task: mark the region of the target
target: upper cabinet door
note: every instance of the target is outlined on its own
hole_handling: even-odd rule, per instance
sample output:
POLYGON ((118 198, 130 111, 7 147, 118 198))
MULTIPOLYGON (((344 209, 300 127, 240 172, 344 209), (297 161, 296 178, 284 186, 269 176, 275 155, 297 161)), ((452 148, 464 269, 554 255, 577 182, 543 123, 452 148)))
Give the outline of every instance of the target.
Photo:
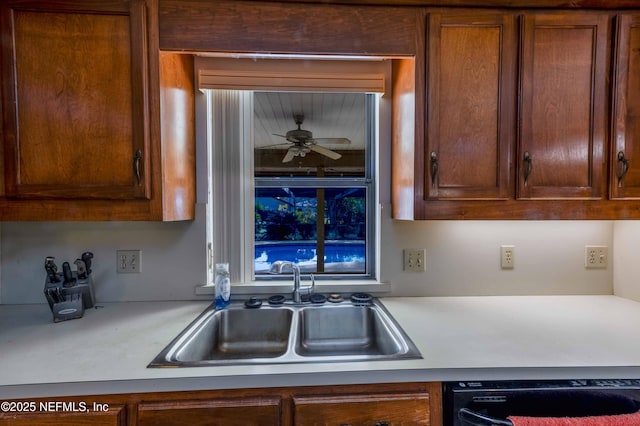
POLYGON ((614 98, 613 107, 613 128, 611 157, 610 192, 611 199, 640 199, 640 28, 640 15, 622 15, 618 21, 616 39, 616 45, 615 70, 612 93, 614 98))
POLYGON ((425 186, 428 199, 507 199, 514 191, 512 163, 515 131, 517 34, 515 16, 508 14, 458 13, 433 14, 428 17, 427 112, 427 141, 425 153, 425 186))
POLYGON ((2 67, 4 118, 5 195, 9 197, 29 198, 106 199, 148 199, 150 195, 148 78, 146 9, 143 1, 108 2, 76 0, 38 3, 15 0, 2 3, 2 67))
POLYGON ((572 13, 568 14, 532 14, 524 17, 522 30, 521 87, 521 110, 518 155, 518 199, 562 199, 566 198, 599 199, 603 197, 606 179, 604 174, 606 133, 608 52, 609 18, 603 14, 572 13))

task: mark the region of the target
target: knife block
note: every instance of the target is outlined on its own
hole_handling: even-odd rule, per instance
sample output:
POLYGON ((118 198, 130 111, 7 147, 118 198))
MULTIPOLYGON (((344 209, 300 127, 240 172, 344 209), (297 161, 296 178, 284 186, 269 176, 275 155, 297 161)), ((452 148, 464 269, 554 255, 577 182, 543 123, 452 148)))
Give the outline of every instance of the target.
POLYGON ((53 314, 53 318, 54 322, 58 322, 82 317, 85 309, 93 307, 95 303, 93 291, 93 282, 91 274, 81 279, 77 277, 77 272, 72 272, 73 278, 70 285, 68 282, 65 287, 63 275, 55 273, 58 282, 51 282, 49 275, 45 279, 44 293, 53 314))

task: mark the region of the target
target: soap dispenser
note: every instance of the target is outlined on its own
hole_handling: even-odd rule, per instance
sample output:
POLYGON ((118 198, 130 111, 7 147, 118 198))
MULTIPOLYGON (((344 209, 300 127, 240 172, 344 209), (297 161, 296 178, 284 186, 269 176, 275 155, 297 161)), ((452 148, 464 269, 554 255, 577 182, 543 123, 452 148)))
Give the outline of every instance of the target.
POLYGON ((230 301, 231 284, 230 282, 229 263, 217 263, 215 270, 215 309, 223 309, 229 305, 230 301))

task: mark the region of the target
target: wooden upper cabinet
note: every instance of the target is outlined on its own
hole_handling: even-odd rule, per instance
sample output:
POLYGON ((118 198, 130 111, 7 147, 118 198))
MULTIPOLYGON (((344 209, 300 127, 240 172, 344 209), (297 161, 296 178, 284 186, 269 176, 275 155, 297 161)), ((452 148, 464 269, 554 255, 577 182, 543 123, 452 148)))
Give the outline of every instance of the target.
POLYGON ((159 52, 157 0, 67 0, 59 2, 37 2, 26 0, 6 0, 0 4, 2 103, 2 159, 4 164, 0 192, 0 220, 182 220, 195 218, 195 149, 193 56, 159 52))
POLYGON ((611 161, 610 172, 610 199, 640 199, 640 48, 640 15, 623 15, 618 18, 617 24, 615 67, 612 94, 614 100, 613 105, 613 130, 610 155, 611 161))
POLYGON ((605 170, 607 95, 610 21, 608 15, 580 13, 552 14, 543 13, 527 15, 523 18, 521 70, 521 109, 518 151, 518 199, 599 199, 605 196, 606 175, 605 170))
POLYGON ((142 1, 104 3, 79 1, 73 10, 68 9, 73 2, 65 2, 62 9, 51 2, 36 6, 17 1, 3 8, 3 48, 5 107, 5 175, 6 197, 29 197, 132 199, 150 197, 149 172, 149 148, 148 69, 146 37, 146 11, 142 1))
POLYGON ((517 62, 517 41, 516 16, 509 14, 453 13, 448 14, 433 14, 428 17, 428 61, 427 134, 425 186, 428 199, 506 199, 514 192, 512 161, 515 137, 517 62))

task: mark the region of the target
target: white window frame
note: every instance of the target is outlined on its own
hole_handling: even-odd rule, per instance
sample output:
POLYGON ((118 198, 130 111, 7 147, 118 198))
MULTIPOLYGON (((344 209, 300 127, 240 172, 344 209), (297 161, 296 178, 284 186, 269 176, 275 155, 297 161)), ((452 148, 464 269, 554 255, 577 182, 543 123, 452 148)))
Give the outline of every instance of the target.
MULTIPOLYGON (((251 292, 256 292, 258 286, 268 287, 268 291, 277 291, 274 281, 256 281, 253 272, 254 234, 253 135, 253 97, 251 91, 230 91, 225 105, 215 102, 207 96, 207 108, 226 108, 224 115, 225 126, 217 126, 216 134, 209 123, 207 131, 208 145, 211 151, 207 156, 210 186, 207 194, 209 206, 207 216, 215 212, 212 217, 207 217, 207 239, 209 252, 208 277, 208 286, 212 284, 214 264, 220 262, 230 262, 232 282, 237 291, 242 286, 251 287, 251 292), (240 143, 214 144, 213 139, 236 140, 240 143), (242 146, 252 148, 242 150, 242 146), (233 175, 237 179, 228 179, 233 175)), ((360 276, 341 276, 339 280, 333 282, 337 289, 344 285, 369 284, 380 287, 377 279, 380 275, 379 267, 380 243, 380 218, 378 168, 379 124, 371 129, 375 134, 371 157, 372 163, 367 165, 372 175, 374 183, 366 196, 373 198, 367 201, 374 207, 367 212, 370 222, 367 231, 367 274, 360 276)), ((379 100, 375 104, 375 116, 380 117, 379 100)), ((200 75, 206 66, 196 65, 196 72, 200 75)), ((383 79, 388 82, 389 74, 387 66, 383 79)), ((290 286, 288 277, 283 280, 285 286, 290 286)), ((330 291, 332 286, 322 285, 325 290, 330 291)), ((203 117, 202 110, 197 116, 203 117)))
POLYGON ((253 144, 253 92, 226 90, 217 92, 220 96, 216 98, 205 92, 207 115, 207 144, 210 150, 208 172, 210 185, 208 193, 207 224, 207 239, 210 250, 210 261, 208 267, 208 282, 212 284, 215 263, 229 262, 232 283, 248 283, 253 281, 252 267, 253 257, 253 214, 254 210, 253 183, 253 154, 250 148, 253 144), (212 126, 211 114, 216 116, 217 126, 212 126), (228 143, 214 143, 223 139, 228 143))

